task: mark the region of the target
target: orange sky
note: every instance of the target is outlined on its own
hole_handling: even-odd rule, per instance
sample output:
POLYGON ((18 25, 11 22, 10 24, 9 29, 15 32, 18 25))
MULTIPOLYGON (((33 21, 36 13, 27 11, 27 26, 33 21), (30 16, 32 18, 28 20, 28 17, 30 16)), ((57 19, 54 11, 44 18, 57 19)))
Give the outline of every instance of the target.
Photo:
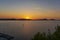
POLYGON ((0 6, 0 18, 24 18, 28 17, 34 19, 47 18, 53 18, 60 19, 60 5, 59 7, 60 3, 59 5, 60 2, 58 1, 52 1, 54 2, 50 1, 52 2, 49 1, 40 1, 36 0, 38 1, 12 1, 14 2, 10 1, 1 1, 0 4, 1 8, 0 6), (47 3, 49 2, 49 4, 47 3), (15 2, 16 2, 16 3, 15 4, 15 2), (52 3, 52 4, 51 5, 51 3, 52 3))

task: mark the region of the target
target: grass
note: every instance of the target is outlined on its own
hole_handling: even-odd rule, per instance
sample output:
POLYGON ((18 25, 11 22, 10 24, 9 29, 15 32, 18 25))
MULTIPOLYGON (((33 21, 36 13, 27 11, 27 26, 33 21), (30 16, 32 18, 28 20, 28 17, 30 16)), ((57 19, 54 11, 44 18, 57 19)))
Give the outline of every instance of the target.
POLYGON ((48 34, 46 35, 47 34, 43 33, 38 32, 37 35, 36 33, 32 39, 33 40, 60 40, 60 26, 57 26, 55 29, 57 30, 52 34, 51 35, 50 30, 48 30, 48 34))

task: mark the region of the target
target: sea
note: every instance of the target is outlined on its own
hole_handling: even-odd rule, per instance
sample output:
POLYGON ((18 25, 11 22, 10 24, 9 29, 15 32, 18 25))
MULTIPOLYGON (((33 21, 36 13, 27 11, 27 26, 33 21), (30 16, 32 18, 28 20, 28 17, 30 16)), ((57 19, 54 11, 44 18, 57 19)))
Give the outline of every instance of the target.
POLYGON ((15 38, 11 40, 31 40, 37 32, 42 32, 40 33, 46 32, 44 33, 48 34, 48 29, 50 29, 51 34, 55 32, 55 27, 57 27, 57 25, 60 25, 60 21, 0 21, 0 33, 1 33, 12 36, 15 38))

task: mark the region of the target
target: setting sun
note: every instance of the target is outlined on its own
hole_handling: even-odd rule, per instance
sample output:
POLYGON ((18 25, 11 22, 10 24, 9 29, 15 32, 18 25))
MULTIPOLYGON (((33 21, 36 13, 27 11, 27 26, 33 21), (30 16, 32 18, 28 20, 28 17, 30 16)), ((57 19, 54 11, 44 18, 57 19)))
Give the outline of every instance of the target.
POLYGON ((29 19, 31 18, 27 16, 26 18, 25 16, 25 19, 29 19))

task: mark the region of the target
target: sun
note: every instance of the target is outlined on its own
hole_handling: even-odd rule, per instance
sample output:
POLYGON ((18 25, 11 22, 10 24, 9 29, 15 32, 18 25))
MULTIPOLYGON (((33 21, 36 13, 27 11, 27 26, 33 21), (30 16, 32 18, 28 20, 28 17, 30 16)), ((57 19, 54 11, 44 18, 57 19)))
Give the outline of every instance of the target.
POLYGON ((29 19, 31 18, 27 16, 26 18, 25 16, 25 19, 29 19))

